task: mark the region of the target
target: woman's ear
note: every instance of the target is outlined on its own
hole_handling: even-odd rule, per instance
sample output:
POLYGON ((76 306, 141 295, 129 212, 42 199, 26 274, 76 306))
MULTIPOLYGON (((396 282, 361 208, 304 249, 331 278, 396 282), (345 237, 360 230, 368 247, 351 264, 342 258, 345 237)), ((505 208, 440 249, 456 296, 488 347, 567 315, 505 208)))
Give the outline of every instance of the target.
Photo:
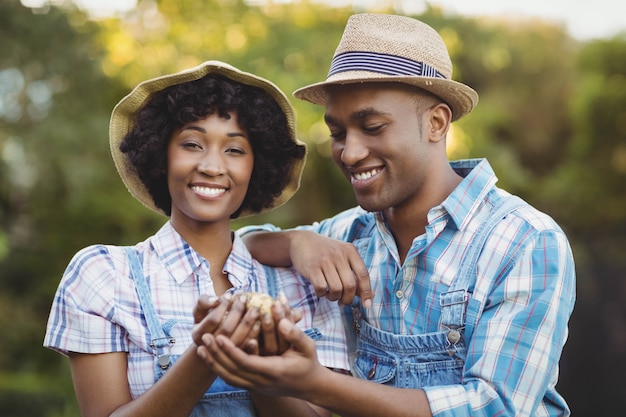
POLYGON ((429 139, 433 142, 438 142, 445 138, 449 129, 451 123, 452 113, 450 107, 444 103, 439 103, 430 109, 428 123, 429 131, 429 139))

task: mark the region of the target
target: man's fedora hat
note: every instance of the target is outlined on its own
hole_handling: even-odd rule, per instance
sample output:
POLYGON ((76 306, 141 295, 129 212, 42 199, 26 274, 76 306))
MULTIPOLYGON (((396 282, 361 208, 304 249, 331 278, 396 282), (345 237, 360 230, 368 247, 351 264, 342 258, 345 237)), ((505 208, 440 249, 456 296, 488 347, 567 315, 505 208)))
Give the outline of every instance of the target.
MULTIPOLYGON (((286 95, 273 83, 256 75, 242 71, 224 62, 213 60, 183 71, 159 77, 142 82, 117 104, 113 110, 110 121, 109 134, 110 149, 116 167, 120 176, 130 193, 147 207, 160 214, 166 214, 158 208, 148 190, 129 161, 127 154, 120 151, 120 145, 126 135, 132 128, 136 114, 144 105, 152 94, 171 86, 197 80, 209 74, 218 74, 240 83, 260 88, 275 100, 286 117, 292 140, 300 146, 306 146, 296 137, 296 125, 294 111, 286 95)), ((289 175, 289 179, 281 194, 275 198, 271 206, 264 209, 257 213, 242 211, 239 218, 267 211, 283 204, 290 199, 298 189, 305 162, 305 157, 294 162, 289 175)))
POLYGON ((379 14, 357 14, 350 17, 334 55, 326 81, 313 84, 299 89, 294 92, 295 97, 323 106, 326 101, 326 86, 333 84, 347 84, 369 82, 393 82, 409 84, 427 91, 441 98, 452 109, 452 121, 456 120, 469 113, 478 102, 478 94, 470 87, 452 79, 452 63, 443 39, 433 28, 418 20, 403 16, 379 14))

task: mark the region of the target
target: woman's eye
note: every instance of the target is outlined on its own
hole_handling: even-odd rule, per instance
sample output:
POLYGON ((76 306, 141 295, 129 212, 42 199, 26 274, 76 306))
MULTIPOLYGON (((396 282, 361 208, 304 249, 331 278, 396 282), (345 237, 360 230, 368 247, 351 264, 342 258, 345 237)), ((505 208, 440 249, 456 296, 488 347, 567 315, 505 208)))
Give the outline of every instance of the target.
POLYGON ((200 146, 197 142, 193 142, 187 141, 189 142, 183 142, 181 145, 182 147, 187 148, 193 149, 196 148, 200 148, 200 146))
POLYGON ((245 154, 245 151, 243 149, 239 148, 230 148, 226 151, 230 153, 241 154, 245 154))

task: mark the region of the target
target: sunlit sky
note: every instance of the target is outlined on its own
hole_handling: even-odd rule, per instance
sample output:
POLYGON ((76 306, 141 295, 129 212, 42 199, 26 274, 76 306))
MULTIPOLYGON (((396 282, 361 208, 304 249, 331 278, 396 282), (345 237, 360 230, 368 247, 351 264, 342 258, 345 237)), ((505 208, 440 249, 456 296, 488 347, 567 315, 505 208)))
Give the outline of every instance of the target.
MULTIPOLYGON (((318 2, 336 5, 345 5, 350 4, 365 8, 381 4, 394 4, 406 14, 420 13, 429 4, 439 6, 445 11, 464 16, 503 16, 509 19, 516 17, 531 18, 535 17, 561 24, 576 38, 584 40, 609 37, 626 30, 626 0, 620 0, 317 0, 318 2)), ((138 0, 74 0, 74 2, 90 10, 94 16, 110 15, 117 10, 129 10, 136 6, 138 0)), ((21 0, 25 5, 36 5, 48 0, 21 0)), ((263 3, 267 0, 246 0, 251 4, 258 4, 263 3)), ((293 0, 271 0, 277 3, 288 3, 293 0)))

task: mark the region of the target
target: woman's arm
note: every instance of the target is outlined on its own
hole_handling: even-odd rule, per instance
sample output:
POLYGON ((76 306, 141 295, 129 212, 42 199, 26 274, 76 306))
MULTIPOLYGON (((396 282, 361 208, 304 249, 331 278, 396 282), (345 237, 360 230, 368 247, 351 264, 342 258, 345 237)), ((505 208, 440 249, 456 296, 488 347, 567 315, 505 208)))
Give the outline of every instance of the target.
POLYGON ((88 354, 70 353, 70 366, 77 399, 82 417, 131 416, 182 416, 187 416, 217 376, 197 357, 194 344, 187 350, 164 376, 152 387, 136 399, 131 398, 127 372, 127 354, 122 352, 99 354, 88 354))

